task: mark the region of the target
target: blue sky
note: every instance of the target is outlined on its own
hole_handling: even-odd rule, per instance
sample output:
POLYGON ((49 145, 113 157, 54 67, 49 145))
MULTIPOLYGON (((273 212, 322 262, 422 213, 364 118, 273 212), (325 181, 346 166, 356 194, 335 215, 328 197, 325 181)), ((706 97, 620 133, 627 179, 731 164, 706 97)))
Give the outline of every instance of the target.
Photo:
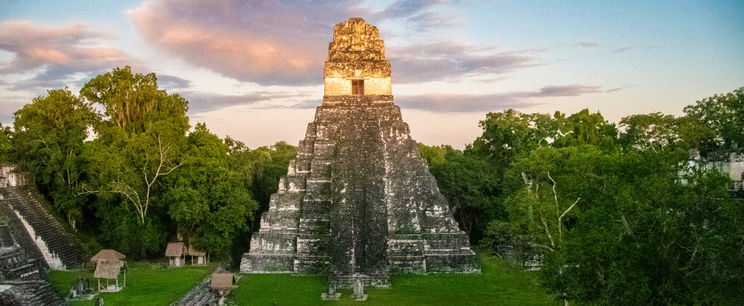
POLYGON ((584 108, 603 113, 611 122, 634 113, 662 112, 680 114, 683 107, 700 99, 744 87, 744 1, 463 1, 429 0, 370 1, 353 0, 321 1, 205 1, 200 0, 104 1, 5 1, 0 2, 0 121, 9 125, 14 111, 48 89, 67 86, 76 91, 89 78, 121 65, 131 65, 137 72, 157 72, 163 88, 183 95, 189 100, 192 123, 205 122, 216 134, 233 136, 253 147, 283 140, 296 144, 322 98, 322 66, 334 24, 351 17, 361 17, 380 28, 393 68, 393 92, 415 139, 428 144, 450 144, 460 148, 481 133, 477 125, 487 112, 513 108, 526 112, 574 112, 584 108))

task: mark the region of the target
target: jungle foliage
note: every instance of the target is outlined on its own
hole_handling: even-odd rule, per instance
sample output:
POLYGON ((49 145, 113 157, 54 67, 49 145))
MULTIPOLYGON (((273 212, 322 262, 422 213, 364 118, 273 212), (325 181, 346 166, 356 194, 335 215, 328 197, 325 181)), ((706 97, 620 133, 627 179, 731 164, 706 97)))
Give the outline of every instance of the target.
POLYGON ((724 160, 732 153, 742 152, 744 128, 744 88, 731 93, 713 96, 686 107, 684 117, 657 113, 633 115, 623 118, 617 127, 598 114, 583 110, 574 114, 526 114, 511 110, 488 114, 480 124, 484 133, 462 151, 445 146, 421 146, 420 151, 449 201, 461 226, 470 233, 472 241, 490 246, 494 253, 524 263, 540 261, 543 284, 562 299, 592 304, 733 304, 744 299, 744 205, 741 194, 730 190, 731 177, 708 166, 708 162, 724 160), (700 160, 690 162, 690 149, 700 152, 700 160))
POLYGON ((40 189, 50 200, 57 212, 74 228, 87 235, 93 236, 106 247, 114 248, 134 258, 161 257, 167 241, 180 236, 196 248, 206 250, 214 257, 227 257, 235 247, 246 239, 259 201, 267 201, 272 188, 295 153, 295 148, 282 142, 272 147, 261 147, 253 150, 230 138, 220 139, 201 122, 192 128, 186 115, 189 103, 182 97, 159 89, 156 74, 133 73, 128 66, 98 76, 87 82, 77 95, 66 88, 49 90, 46 96, 38 97, 15 113, 13 130, 0 127, 0 149, 4 159, 33 174, 40 189))
MULTIPOLYGON (((495 254, 525 263, 541 263, 540 278, 544 286, 562 300, 593 304, 733 304, 744 299, 744 205, 741 192, 731 192, 731 177, 707 166, 709 162, 725 160, 732 153, 744 153, 744 89, 704 99, 685 108, 683 117, 658 113, 631 115, 615 124, 586 109, 576 113, 530 114, 509 110, 487 114, 480 123, 483 133, 463 150, 445 146, 418 146, 462 228, 468 232, 472 241, 488 246, 495 254), (691 162, 691 149, 699 152, 700 159, 691 162)), ((221 139, 200 122, 191 127, 187 116, 188 100, 159 88, 156 75, 133 73, 128 66, 94 77, 76 94, 66 88, 49 90, 45 96, 37 97, 14 114, 13 128, 0 126, 0 163, 12 163, 33 174, 39 189, 49 198, 56 212, 78 231, 135 259, 161 257, 167 241, 180 235, 190 244, 215 256, 237 258, 248 244, 248 235, 258 226, 253 217, 268 208, 269 198, 297 149, 286 143, 252 149, 229 137, 221 139)))

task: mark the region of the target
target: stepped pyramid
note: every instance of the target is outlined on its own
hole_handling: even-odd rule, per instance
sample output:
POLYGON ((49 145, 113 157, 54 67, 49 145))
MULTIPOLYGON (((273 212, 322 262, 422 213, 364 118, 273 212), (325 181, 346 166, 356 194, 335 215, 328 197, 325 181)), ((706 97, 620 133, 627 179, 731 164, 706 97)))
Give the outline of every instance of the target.
POLYGON ((300 141, 296 159, 290 162, 287 176, 280 180, 278 192, 271 196, 270 209, 261 216, 260 231, 253 235, 249 252, 242 257, 241 273, 295 273, 310 274, 327 273, 332 281, 347 287, 354 279, 361 279, 367 285, 383 287, 389 285, 389 274, 399 272, 415 273, 436 272, 479 272, 475 254, 470 248, 467 235, 459 229, 446 200, 439 191, 436 182, 419 154, 416 142, 410 137, 408 126, 402 119, 399 107, 394 104, 391 92, 391 70, 378 29, 359 18, 352 18, 335 26, 324 71, 325 92, 322 105, 317 108, 314 121, 308 125, 304 140, 300 141))

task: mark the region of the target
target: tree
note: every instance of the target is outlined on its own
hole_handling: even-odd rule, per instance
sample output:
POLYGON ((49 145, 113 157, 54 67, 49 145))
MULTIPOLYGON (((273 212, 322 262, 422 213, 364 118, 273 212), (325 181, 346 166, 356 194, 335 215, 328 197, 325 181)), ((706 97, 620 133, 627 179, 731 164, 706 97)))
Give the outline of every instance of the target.
POLYGON ((485 120, 479 123, 484 132, 465 150, 480 156, 487 156, 493 160, 498 168, 504 168, 517 156, 536 148, 550 146, 554 141, 565 133, 565 115, 557 111, 553 116, 538 113, 530 114, 521 113, 512 109, 496 113, 488 113, 485 120))
POLYGON ((688 184, 680 184, 677 166, 669 166, 663 157, 651 157, 661 152, 629 153, 615 164, 625 171, 604 175, 607 184, 582 209, 581 216, 573 226, 570 237, 560 255, 549 257, 544 267, 546 284, 556 292, 564 292, 569 299, 591 304, 734 304, 743 298, 744 266, 739 258, 744 248, 744 227, 741 222, 744 218, 740 200, 732 199, 726 189, 728 178, 718 172, 693 171, 685 178, 688 184))
POLYGON ((10 156, 12 148, 11 139, 11 131, 9 127, 3 127, 2 123, 0 123, 0 164, 6 163, 10 162, 10 156))
POLYGON ((250 181, 250 190, 255 199, 259 204, 259 212, 267 211, 271 194, 276 193, 278 189, 278 183, 280 178, 287 173, 289 162, 296 156, 297 148, 282 141, 280 141, 270 147, 263 146, 252 150, 245 149, 241 152, 233 151, 229 154, 233 159, 233 163, 240 167, 246 175, 243 176, 245 180, 250 181))
POLYGON ((664 151, 677 150, 682 151, 686 154, 689 149, 698 147, 701 142, 711 131, 701 125, 700 122, 690 117, 676 117, 672 115, 666 115, 658 113, 632 115, 622 118, 619 126, 625 131, 619 135, 619 143, 627 150, 643 150, 664 151))
POLYGON ((228 154, 228 146, 215 135, 210 133, 204 124, 197 124, 193 132, 189 133, 186 155, 190 157, 188 163, 164 183, 167 187, 162 199, 169 206, 168 213, 178 224, 178 229, 191 244, 219 256, 227 254, 233 241, 246 227, 247 222, 252 216, 257 207, 241 177, 241 173, 231 166, 228 154))
POLYGON ((188 128, 187 101, 178 95, 167 93, 157 88, 157 79, 154 74, 133 74, 128 66, 96 77, 83 86, 80 93, 89 100, 104 107, 107 120, 96 126, 97 138, 86 146, 85 155, 89 177, 83 193, 96 195, 99 216, 102 220, 105 242, 118 247, 123 251, 133 253, 144 257, 158 252, 166 237, 167 207, 164 202, 157 200, 163 191, 160 185, 163 178, 172 174, 186 163, 184 152, 186 144, 186 132, 188 128))
POLYGON ((115 69, 111 72, 99 76, 86 83, 80 92, 88 99, 103 106, 109 119, 99 126, 97 130, 99 136, 88 155, 91 165, 90 173, 95 175, 88 193, 114 192, 135 208, 141 224, 145 224, 145 219, 149 210, 154 191, 160 178, 169 174, 182 165, 180 158, 181 145, 185 139, 185 132, 188 128, 188 119, 185 114, 188 102, 178 95, 168 95, 165 91, 157 89, 157 79, 154 74, 132 74, 129 67, 115 69))
POLYGON ((49 90, 47 96, 35 98, 32 102, 14 113, 13 160, 21 169, 34 173, 37 182, 48 195, 57 210, 66 217, 67 222, 74 228, 81 217, 81 207, 87 199, 79 194, 81 185, 85 178, 83 169, 84 162, 81 156, 84 149, 84 142, 90 136, 89 130, 100 122, 99 116, 87 102, 65 89, 49 90))
POLYGON ((743 87, 726 94, 713 96, 696 102, 694 105, 690 105, 684 108, 685 115, 698 123, 697 127, 699 128, 697 135, 700 139, 697 143, 698 150, 705 156, 709 155, 713 159, 718 159, 722 156, 728 157, 728 154, 733 152, 744 153, 744 87, 743 87))
POLYGON ((496 198, 499 192, 497 171, 487 159, 470 154, 466 154, 449 146, 427 146, 419 143, 420 154, 427 162, 430 172, 436 179, 440 190, 447 200, 459 225, 469 234, 472 241, 479 241, 482 237, 483 227, 490 218, 503 217, 505 213, 496 198))
POLYGON ((617 130, 613 124, 606 121, 600 113, 590 113, 588 109, 584 109, 579 112, 571 115, 564 122, 561 131, 566 131, 557 137, 553 145, 558 147, 562 147, 580 145, 593 145, 605 150, 613 150, 616 148, 617 136, 617 130))
POLYGON ((132 73, 131 67, 126 66, 98 76, 86 83, 81 90, 81 95, 93 103, 101 104, 105 109, 105 115, 109 118, 108 124, 122 129, 129 133, 144 133, 154 130, 168 131, 176 134, 166 136, 183 136, 184 131, 188 130, 188 119, 185 115, 187 108, 187 101, 176 94, 168 95, 164 90, 158 89, 157 78, 154 73, 143 74, 132 73))

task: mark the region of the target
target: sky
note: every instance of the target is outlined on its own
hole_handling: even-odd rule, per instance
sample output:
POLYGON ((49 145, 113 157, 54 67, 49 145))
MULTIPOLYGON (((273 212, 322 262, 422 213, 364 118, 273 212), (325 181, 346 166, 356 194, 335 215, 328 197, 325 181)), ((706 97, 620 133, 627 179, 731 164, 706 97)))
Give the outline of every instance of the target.
POLYGON ((14 111, 51 89, 67 87, 77 92, 88 79, 126 64, 138 73, 156 72, 160 87, 185 97, 189 102, 189 115, 192 125, 203 121, 214 133, 244 141, 250 148, 285 141, 295 145, 303 136, 323 95, 322 67, 334 25, 352 17, 360 17, 379 28, 393 71, 393 94, 414 139, 429 145, 447 144, 461 149, 482 133, 478 123, 489 113, 512 108, 523 112, 572 113, 587 108, 616 123, 630 114, 657 112, 680 115, 684 106, 713 95, 731 92, 744 84, 744 1, 541 1, 519 0, 467 1, 446 0, 224 1, 193 0, 103 1, 61 0, 56 1, 0 0, 0 123, 12 125, 14 111))

